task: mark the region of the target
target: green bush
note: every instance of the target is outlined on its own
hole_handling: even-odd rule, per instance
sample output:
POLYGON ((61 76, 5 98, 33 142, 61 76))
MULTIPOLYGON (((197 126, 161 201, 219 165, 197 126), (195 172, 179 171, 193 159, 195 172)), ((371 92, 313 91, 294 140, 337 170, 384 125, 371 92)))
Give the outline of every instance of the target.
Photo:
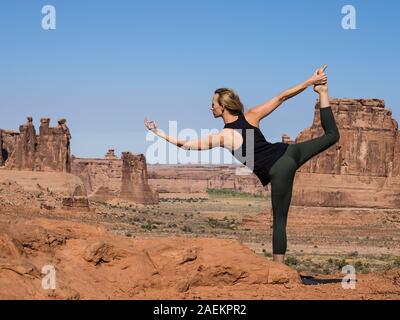
POLYGON ((152 221, 147 221, 146 223, 141 225, 141 228, 146 229, 152 231, 150 230, 155 229, 158 227, 151 222, 152 221))
POLYGON ((361 271, 363 268, 363 263, 360 261, 356 261, 355 265, 354 266, 357 271, 361 271))
POLYGON ((185 225, 185 226, 180 229, 184 232, 192 232, 192 229, 189 227, 185 225))
POLYGON ((212 227, 213 228, 218 228, 234 230, 234 226, 232 227, 236 222, 235 219, 229 220, 220 220, 212 218, 209 217, 207 221, 208 225, 212 227))
POLYGON ((394 266, 396 267, 400 267, 400 258, 396 258, 393 263, 394 266))
POLYGON ((352 252, 347 255, 350 257, 354 257, 358 256, 358 252, 356 251, 352 252))
POLYGON ((210 195, 218 196, 223 197, 231 197, 250 198, 265 198, 264 196, 256 195, 255 195, 251 193, 234 191, 233 189, 225 188, 217 189, 213 189, 207 188, 207 190, 206 192, 210 195))
POLYGON ((265 257, 272 257, 272 254, 265 251, 265 249, 263 249, 263 253, 265 257))
POLYGON ((345 259, 341 259, 343 260, 335 260, 334 263, 337 268, 341 270, 342 268, 348 264, 345 259))
POLYGON ((296 257, 292 256, 288 256, 285 260, 285 264, 289 266, 298 265, 300 262, 296 257))

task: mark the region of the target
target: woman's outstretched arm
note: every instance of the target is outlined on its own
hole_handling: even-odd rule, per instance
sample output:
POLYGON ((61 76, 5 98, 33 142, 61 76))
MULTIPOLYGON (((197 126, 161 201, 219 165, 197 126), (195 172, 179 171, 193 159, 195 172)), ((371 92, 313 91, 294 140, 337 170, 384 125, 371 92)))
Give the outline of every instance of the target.
POLYGON ((312 76, 307 80, 296 85, 282 92, 273 98, 269 100, 264 103, 253 108, 249 109, 248 113, 250 118, 256 123, 268 115, 272 112, 285 101, 297 95, 309 87, 309 86, 318 84, 322 82, 326 81, 326 77, 325 70, 328 65, 325 65, 321 68, 316 70, 312 76))
POLYGON ((144 121, 145 125, 148 130, 153 132, 154 134, 163 138, 169 142, 170 142, 178 146, 181 145, 182 145, 183 142, 174 137, 170 135, 168 135, 162 130, 157 127, 157 123, 154 121, 149 121, 146 116, 144 119, 144 121))
POLYGON ((188 150, 205 150, 223 146, 226 142, 227 138, 226 137, 227 134, 225 130, 222 130, 220 133, 212 134, 206 136, 198 139, 188 140, 181 140, 171 135, 167 135, 163 130, 159 129, 154 121, 148 121, 145 117, 145 124, 147 128, 155 134, 163 138, 167 141, 183 149, 188 150))

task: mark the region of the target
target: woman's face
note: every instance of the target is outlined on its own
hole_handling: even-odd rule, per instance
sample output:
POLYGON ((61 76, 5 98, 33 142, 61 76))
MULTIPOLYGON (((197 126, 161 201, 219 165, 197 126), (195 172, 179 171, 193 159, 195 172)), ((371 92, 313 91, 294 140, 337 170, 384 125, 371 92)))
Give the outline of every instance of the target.
POLYGON ((211 109, 213 113, 214 117, 220 117, 222 114, 223 109, 221 105, 219 105, 218 100, 218 94, 214 94, 212 101, 212 105, 211 109))

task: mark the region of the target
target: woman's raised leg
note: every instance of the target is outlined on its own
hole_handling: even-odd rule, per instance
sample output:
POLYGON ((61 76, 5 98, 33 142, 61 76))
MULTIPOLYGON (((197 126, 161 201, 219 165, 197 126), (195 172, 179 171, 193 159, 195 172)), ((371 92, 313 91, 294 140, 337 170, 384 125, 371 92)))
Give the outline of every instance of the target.
POLYGON ((332 146, 339 140, 340 136, 332 110, 329 104, 328 89, 327 84, 325 85, 320 85, 315 87, 314 90, 320 94, 320 114, 321 124, 325 133, 325 134, 319 137, 310 140, 297 143, 292 145, 296 148, 294 148, 293 156, 297 162, 298 167, 302 166, 303 164, 311 158, 332 146))

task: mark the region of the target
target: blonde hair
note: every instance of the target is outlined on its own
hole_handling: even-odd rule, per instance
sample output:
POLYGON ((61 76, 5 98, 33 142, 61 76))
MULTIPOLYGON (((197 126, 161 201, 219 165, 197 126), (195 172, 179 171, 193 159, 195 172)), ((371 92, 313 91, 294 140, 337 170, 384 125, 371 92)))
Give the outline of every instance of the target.
POLYGON ((216 90, 215 90, 214 94, 218 94, 218 96, 217 100, 219 104, 227 109, 231 113, 235 115, 239 115, 239 114, 243 113, 244 109, 243 105, 237 93, 233 90, 229 88, 220 88, 216 90))

